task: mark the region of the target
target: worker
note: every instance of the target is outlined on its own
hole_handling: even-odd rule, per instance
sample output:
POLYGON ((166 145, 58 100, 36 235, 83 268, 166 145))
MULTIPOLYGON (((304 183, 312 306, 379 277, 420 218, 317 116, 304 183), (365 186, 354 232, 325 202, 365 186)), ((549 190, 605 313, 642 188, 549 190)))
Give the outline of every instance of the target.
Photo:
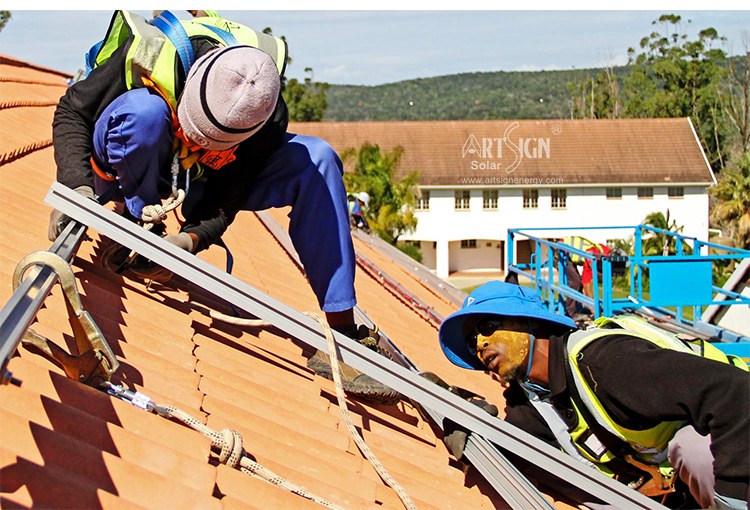
POLYGON ((604 473, 648 495, 664 495, 673 490, 673 483, 678 477, 701 508, 746 509, 748 496, 750 420, 750 380, 745 362, 725 355, 710 343, 701 344, 700 354, 676 338, 634 318, 600 319, 598 328, 578 331, 570 318, 546 310, 534 290, 494 280, 476 289, 467 297, 461 309, 448 316, 439 329, 439 341, 444 354, 453 364, 466 369, 489 371, 505 385, 506 420, 604 473))
POLYGON ((352 226, 358 228, 369 231, 369 225, 366 219, 364 211, 369 207, 370 197, 367 192, 362 191, 357 193, 349 193, 347 196, 349 213, 352 226))
MULTIPOLYGON (((583 288, 583 293, 587 296, 593 299, 594 295, 593 288, 593 277, 592 260, 588 259, 584 259, 581 277, 581 284, 583 288)), ((597 243, 587 247, 585 251, 595 256, 594 262, 596 265, 597 273, 600 277, 598 281, 601 283, 602 267, 600 256, 606 256, 610 255, 612 251, 607 245, 601 243, 597 243)))
MULTIPOLYGON (((175 193, 175 182, 189 188, 181 208, 185 220, 179 232, 166 235, 167 241, 195 254, 218 242, 239 211, 291 206, 289 232, 310 283, 330 326, 343 334, 375 346, 377 333, 356 325, 353 317, 355 260, 348 219, 342 164, 334 150, 323 139, 287 133, 288 111, 280 89, 287 58, 285 41, 213 15, 179 21, 167 10, 151 21, 130 12, 116 11, 102 44, 89 55, 93 69, 86 78, 70 87, 62 97, 54 115, 53 136, 58 181, 89 198, 120 203, 126 216, 134 221, 159 223, 161 198, 175 193)), ((363 388, 363 396, 395 396, 393 390, 352 369, 344 388, 363 388)), ((128 270, 143 279, 162 275, 165 270, 141 257, 129 263, 128 270)), ((48 235, 53 240, 70 219, 53 210, 48 235)), ((316 368, 328 364, 327 356, 316 352, 316 368)), ((330 367, 321 374, 330 378, 330 367)))
MULTIPOLYGON (((588 261, 585 257, 577 253, 563 251, 559 251, 563 258, 564 270, 568 287, 589 297, 593 297, 593 293, 589 294, 586 291, 582 276, 577 267, 583 265, 585 270, 585 266, 588 261)), ((588 323, 592 317, 593 312, 590 308, 571 297, 565 297, 565 311, 568 317, 572 318, 577 324, 582 326, 588 323)), ((593 242, 581 236, 568 236, 557 240, 577 250, 588 252, 591 248, 597 246, 593 242)), ((593 287, 589 285, 589 291, 593 287)))

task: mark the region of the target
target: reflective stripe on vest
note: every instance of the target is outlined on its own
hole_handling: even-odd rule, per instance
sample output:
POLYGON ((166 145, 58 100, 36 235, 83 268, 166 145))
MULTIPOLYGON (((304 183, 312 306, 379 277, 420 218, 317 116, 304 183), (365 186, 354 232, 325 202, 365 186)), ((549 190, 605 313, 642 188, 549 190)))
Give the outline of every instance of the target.
MULTIPOLYGON (((174 46, 160 29, 152 25, 143 17, 127 11, 117 11, 114 15, 103 44, 96 58, 95 65, 99 66, 108 60, 114 51, 132 36, 133 40, 127 52, 125 66, 127 88, 131 89, 143 86, 143 76, 151 80, 160 90, 173 109, 177 107, 176 88, 177 51, 174 46)), ((226 46, 225 42, 211 27, 215 27, 228 32, 241 44, 253 47, 265 52, 274 60, 279 75, 283 75, 287 58, 287 47, 284 41, 274 36, 258 32, 245 26, 222 18, 212 17, 203 17, 195 19, 180 21, 190 39, 198 37, 213 41, 218 46, 226 46)))
MULTIPOLYGON (((703 357, 734 366, 736 366, 723 352, 708 343, 698 343, 703 349, 698 349, 634 316, 624 316, 616 318, 601 318, 595 322, 600 327, 584 331, 577 331, 570 334, 567 341, 568 357, 575 385, 585 405, 601 426, 627 443, 646 460, 656 464, 665 460, 668 443, 684 422, 663 422, 650 429, 642 430, 633 430, 625 428, 614 422, 604 409, 601 403, 583 377, 578 364, 578 357, 582 350, 596 340, 613 335, 627 334, 648 341, 661 348, 703 357)), ((579 421, 578 426, 571 432, 574 442, 580 445, 582 435, 589 429, 577 408, 579 421)), ((748 371, 746 365, 738 368, 748 371)), ((596 457, 588 456, 592 460, 597 461, 596 457)), ((588 452, 581 452, 586 456, 588 452)))

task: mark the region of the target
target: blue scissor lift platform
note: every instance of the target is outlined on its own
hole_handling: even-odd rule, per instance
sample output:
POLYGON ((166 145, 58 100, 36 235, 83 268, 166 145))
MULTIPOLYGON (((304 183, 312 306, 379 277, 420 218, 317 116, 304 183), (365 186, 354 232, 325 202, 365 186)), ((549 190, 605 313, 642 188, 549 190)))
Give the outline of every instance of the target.
POLYGON ((635 313, 646 317, 665 330, 699 337, 712 341, 725 352, 738 355, 750 362, 750 334, 732 330, 701 320, 704 307, 740 307, 748 317, 746 323, 750 329, 750 296, 715 285, 713 279, 713 264, 735 264, 747 267, 741 262, 750 259, 750 251, 721 245, 645 225, 619 227, 517 228, 508 230, 507 255, 507 271, 528 278, 550 310, 565 315, 565 299, 570 298, 593 311, 594 318, 625 313, 635 313), (622 231, 622 238, 633 237, 633 254, 598 255, 575 247, 562 241, 565 237, 587 235, 595 237, 599 230, 611 235, 612 231, 622 231), (593 297, 570 287, 565 269, 566 262, 573 259, 584 260, 591 264, 593 297), (659 236, 673 247, 671 255, 644 255, 645 241, 654 236, 659 236), (615 297, 614 276, 627 275, 627 296, 615 297), (527 261, 519 261, 515 249, 518 241, 526 241, 531 249, 527 261), (692 318, 686 317, 685 307, 693 308, 692 318))

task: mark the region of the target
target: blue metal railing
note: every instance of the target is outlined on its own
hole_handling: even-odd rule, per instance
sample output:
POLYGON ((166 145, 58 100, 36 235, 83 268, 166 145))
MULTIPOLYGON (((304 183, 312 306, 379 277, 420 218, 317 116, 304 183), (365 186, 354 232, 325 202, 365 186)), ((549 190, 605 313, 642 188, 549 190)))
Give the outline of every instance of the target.
POLYGON ((710 305, 739 305, 750 306, 750 298, 715 285, 713 281, 713 264, 717 261, 729 261, 750 258, 750 251, 721 245, 646 225, 637 226, 546 228, 517 228, 508 230, 507 250, 508 270, 529 279, 551 311, 565 314, 564 299, 569 298, 593 310, 594 316, 610 316, 621 312, 647 308, 671 317, 679 324, 683 324, 712 337, 730 341, 750 340, 748 338, 700 321, 702 307, 710 305), (623 237, 633 236, 633 253, 614 256, 602 256, 576 248, 560 241, 563 237, 605 230, 611 236, 611 230, 623 231, 623 237), (592 296, 570 287, 565 268, 571 258, 581 259, 592 266, 592 296), (613 268, 625 265, 629 292, 626 297, 615 297, 613 268), (517 262, 516 243, 523 240, 530 242, 529 262, 517 262), (661 252, 666 244, 671 254, 644 254, 647 246, 656 247, 661 252), (693 320, 685 318, 684 307, 693 307, 693 320), (711 254, 710 250, 723 252, 711 254))

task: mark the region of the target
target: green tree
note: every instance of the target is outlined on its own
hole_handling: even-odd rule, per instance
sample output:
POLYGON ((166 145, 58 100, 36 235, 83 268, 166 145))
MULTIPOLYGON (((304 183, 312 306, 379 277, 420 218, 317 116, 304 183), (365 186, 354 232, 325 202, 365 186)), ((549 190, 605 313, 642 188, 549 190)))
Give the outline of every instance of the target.
POLYGON ((696 39, 692 40, 685 34, 681 16, 665 13, 652 23, 656 28, 652 33, 641 39, 639 52, 632 48, 628 50, 629 62, 633 67, 631 74, 624 80, 624 117, 690 117, 702 142, 712 167, 717 170, 723 166, 726 159, 724 139, 727 135, 720 97, 720 85, 726 76, 727 58, 724 50, 715 46, 725 41, 713 27, 700 30, 696 39))
POLYGON ((282 94, 289 110, 289 117, 291 121, 304 122, 317 122, 322 121, 328 105, 326 97, 326 92, 330 85, 326 83, 317 83, 312 81, 312 68, 306 68, 305 70, 310 76, 304 79, 304 84, 293 78, 287 82, 282 94))
POLYGON ((571 118, 603 118, 614 119, 620 117, 622 108, 620 94, 620 83, 612 67, 607 67, 595 76, 590 76, 579 81, 575 81, 568 84, 568 90, 571 95, 570 106, 571 118))
MULTIPOLYGON (((643 235, 642 254, 648 256, 669 255, 673 255, 677 253, 676 246, 677 239, 673 236, 668 235, 666 232, 656 232, 648 231, 643 235)), ((680 233, 684 230, 684 226, 678 226, 675 219, 670 219, 670 213, 668 209, 665 214, 661 212, 653 212, 647 215, 642 224, 669 232, 680 233)), ((690 246, 683 243, 683 253, 688 254, 692 253, 690 246)))
POLYGON ((742 41, 745 54, 743 57, 734 58, 729 61, 729 66, 726 80, 722 84, 722 93, 720 97, 724 113, 727 119, 732 138, 731 142, 733 152, 740 155, 750 151, 750 32, 742 31, 742 41))
POLYGON ((750 249, 750 152, 742 154, 738 161, 725 169, 721 174, 716 185, 709 188, 709 192, 714 201, 710 215, 712 220, 734 241, 735 246, 746 249, 750 249))
MULTIPOLYGON (((294 78, 289 80, 282 76, 282 95, 288 108, 290 120, 298 122, 321 121, 328 106, 326 92, 331 86, 327 83, 317 83, 313 81, 313 68, 307 67, 304 72, 309 75, 301 82, 294 78)), ((292 63, 294 59, 287 53, 286 64, 287 69, 292 63)), ((273 35, 272 27, 263 28, 263 33, 273 35)), ((281 35, 280 39, 286 42, 285 36, 281 35)))
POLYGON ((404 150, 400 146, 389 152, 384 152, 376 145, 366 142, 357 149, 349 148, 342 153, 343 162, 352 163, 354 171, 345 173, 344 180, 347 189, 351 192, 366 191, 370 196, 369 206, 365 212, 371 229, 386 241, 395 245, 400 235, 413 232, 417 224, 413 209, 416 198, 416 189, 418 182, 418 172, 414 171, 399 179, 394 176, 404 150))
POLYGON ((0 10, 0 32, 10 20, 12 16, 10 11, 0 10))

